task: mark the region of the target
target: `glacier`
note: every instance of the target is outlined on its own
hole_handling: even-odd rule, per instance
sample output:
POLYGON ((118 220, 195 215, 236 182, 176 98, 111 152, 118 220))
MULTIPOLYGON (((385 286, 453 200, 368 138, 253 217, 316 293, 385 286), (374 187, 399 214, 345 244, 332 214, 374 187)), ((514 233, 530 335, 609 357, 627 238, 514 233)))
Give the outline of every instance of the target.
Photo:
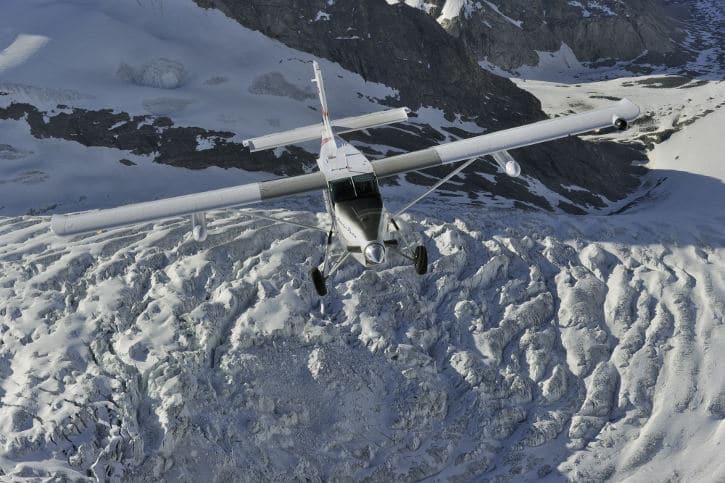
MULTIPOLYGON (((411 268, 392 262, 378 272, 347 264, 336 277, 323 316, 306 271, 319 260, 321 236, 316 232, 247 217, 244 210, 210 213, 208 240, 200 244, 189 239, 187 220, 174 220, 63 240, 49 234, 47 218, 24 216, 0 220, 0 327, 3 359, 0 469, 11 478, 59 476, 133 481, 256 480, 299 478, 326 480, 345 474, 357 480, 469 480, 475 477, 571 479, 723 479, 725 468, 718 457, 723 435, 725 380, 719 367, 725 347, 722 312, 725 307, 725 214, 715 209, 725 201, 721 153, 710 151, 723 110, 693 123, 654 149, 652 175, 669 178, 623 214, 580 217, 506 209, 458 208, 452 214, 445 200, 434 199, 404 222, 429 244, 432 273, 420 279, 411 268)), ((323 213, 299 211, 294 218, 310 224, 327 222, 323 213)))

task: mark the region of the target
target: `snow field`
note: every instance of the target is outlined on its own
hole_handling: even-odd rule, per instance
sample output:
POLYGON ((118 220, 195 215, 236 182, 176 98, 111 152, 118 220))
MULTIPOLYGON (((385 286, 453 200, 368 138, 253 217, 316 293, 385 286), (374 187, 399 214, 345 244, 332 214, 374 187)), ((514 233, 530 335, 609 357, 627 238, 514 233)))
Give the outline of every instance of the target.
MULTIPOLYGON (((212 214, 209 239, 201 245, 188 239, 186 220, 75 238, 67 244, 47 233, 47 222, 36 218, 8 219, 0 226, 3 356, 10 363, 3 382, 3 469, 9 476, 94 473, 119 478, 220 479, 241 466, 249 469, 241 479, 279 478, 289 474, 316 479, 336 475, 410 480, 437 473, 442 478, 470 479, 477 474, 523 476, 550 472, 550 478, 594 479, 643 475, 707 477, 722 471, 711 447, 720 442, 725 383, 717 367, 722 348, 725 236, 721 230, 680 234, 665 225, 633 225, 608 216, 581 228, 576 218, 531 214, 472 213, 452 222, 414 217, 406 221, 430 239, 431 274, 419 279, 410 267, 392 264, 378 272, 347 264, 336 278, 327 318, 321 317, 306 272, 319 259, 320 234, 247 218, 242 212, 212 214), (673 240, 659 244, 663 228, 673 240)), ((296 213, 304 223, 325 222, 323 215, 296 213)))

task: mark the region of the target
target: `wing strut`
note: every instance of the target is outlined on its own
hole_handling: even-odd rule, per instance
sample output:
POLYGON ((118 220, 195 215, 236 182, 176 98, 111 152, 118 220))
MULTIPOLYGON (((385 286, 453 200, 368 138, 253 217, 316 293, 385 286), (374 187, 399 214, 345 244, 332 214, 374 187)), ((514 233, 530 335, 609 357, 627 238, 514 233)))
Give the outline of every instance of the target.
POLYGON ((397 218, 417 203, 437 189, 478 159, 479 158, 474 158, 460 164, 460 165, 445 177, 440 180, 425 192, 407 204, 392 215, 393 218, 397 218))
POLYGON ((267 216, 256 213, 250 213, 245 211, 240 213, 241 215, 276 222, 287 224, 307 229, 317 230, 327 234, 329 230, 322 228, 318 226, 309 225, 290 220, 283 219, 271 216, 267 216))
MULTIPOLYGON (((445 177, 439 181, 426 191, 392 215, 394 217, 398 217, 424 198, 440 187, 478 159, 480 157, 476 157, 462 163, 455 169, 445 177)), ((492 153, 492 156, 501 170, 511 177, 517 177, 521 174, 521 169, 519 165, 507 151, 500 151, 492 153)))

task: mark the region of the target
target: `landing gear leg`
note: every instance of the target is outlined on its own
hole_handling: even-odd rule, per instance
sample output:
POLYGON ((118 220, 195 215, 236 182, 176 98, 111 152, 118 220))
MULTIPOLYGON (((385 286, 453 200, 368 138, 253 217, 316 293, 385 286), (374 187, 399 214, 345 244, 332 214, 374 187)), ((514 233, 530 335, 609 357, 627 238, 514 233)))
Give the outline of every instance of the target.
POLYGON ((390 217, 390 222, 398 233, 399 233, 402 240, 405 245, 404 249, 400 251, 396 250, 399 254, 413 262, 416 272, 420 275, 427 273, 428 267, 428 259, 426 247, 422 245, 419 245, 412 249, 412 257, 405 254, 405 251, 410 250, 412 246, 405 237, 402 230, 400 228, 394 218, 390 217))
POLYGON ((341 255, 335 264, 327 271, 328 262, 330 257, 330 249, 332 242, 333 231, 331 229, 326 240, 325 254, 321 271, 318 267, 313 268, 310 273, 315 289, 319 296, 325 296, 327 292, 326 280, 332 276, 339 268, 348 257, 350 253, 346 251, 345 253, 341 255))
POLYGON ((331 228, 327 235, 323 262, 322 267, 322 272, 318 267, 314 267, 310 272, 313 284, 318 295, 322 297, 327 294, 326 279, 323 273, 327 270, 327 266, 330 253, 330 248, 332 243, 333 231, 331 228))

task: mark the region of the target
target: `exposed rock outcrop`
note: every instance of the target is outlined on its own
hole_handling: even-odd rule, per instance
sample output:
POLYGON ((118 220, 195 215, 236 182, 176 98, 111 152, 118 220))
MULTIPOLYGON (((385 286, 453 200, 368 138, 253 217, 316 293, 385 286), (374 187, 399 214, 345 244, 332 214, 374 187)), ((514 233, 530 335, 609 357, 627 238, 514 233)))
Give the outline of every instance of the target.
POLYGON ((485 59, 502 68, 514 69, 523 65, 535 65, 540 61, 536 51, 556 52, 566 43, 578 60, 585 62, 630 61, 636 59, 640 63, 678 65, 693 57, 693 52, 683 48, 682 42, 685 38, 682 21, 675 19, 658 0, 635 0, 624 2, 614 0, 580 1, 554 0, 461 1, 431 0, 424 9, 432 16, 451 34, 462 39, 481 60, 485 59))

